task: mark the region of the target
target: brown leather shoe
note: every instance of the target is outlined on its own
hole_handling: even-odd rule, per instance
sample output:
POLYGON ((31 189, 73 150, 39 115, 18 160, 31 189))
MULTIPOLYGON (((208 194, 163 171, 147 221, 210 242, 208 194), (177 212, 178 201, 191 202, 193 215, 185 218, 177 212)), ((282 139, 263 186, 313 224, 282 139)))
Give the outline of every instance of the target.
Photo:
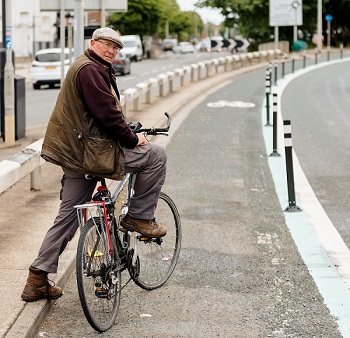
POLYGON ((29 268, 29 273, 25 287, 22 293, 21 297, 24 301, 31 302, 36 301, 42 299, 52 300, 57 299, 62 296, 62 289, 59 287, 51 284, 47 277, 48 273, 39 269, 32 267, 29 268))
POLYGON ((131 232, 135 231, 149 237, 157 237, 157 238, 165 236, 167 231, 166 227, 164 225, 156 223, 155 220, 148 220, 138 219, 133 217, 128 214, 122 219, 121 224, 121 226, 128 231, 132 231, 131 232))

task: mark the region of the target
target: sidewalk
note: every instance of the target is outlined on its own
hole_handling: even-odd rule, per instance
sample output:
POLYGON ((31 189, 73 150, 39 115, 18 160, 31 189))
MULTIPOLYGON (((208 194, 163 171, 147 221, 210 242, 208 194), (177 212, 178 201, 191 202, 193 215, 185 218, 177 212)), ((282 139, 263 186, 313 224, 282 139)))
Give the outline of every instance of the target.
MULTIPOLYGON (((0 195, 0 202, 2 206, 0 212, 1 240, 0 244, 1 262, 0 268, 2 276, 0 283, 0 288, 3 292, 1 303, 3 310, 0 315, 0 337, 34 337, 45 317, 55 303, 44 300, 28 304, 22 301, 20 297, 28 272, 28 267, 35 258, 45 233, 52 224, 58 210, 61 173, 61 168, 45 162, 42 168, 42 190, 38 192, 30 191, 29 177, 27 177, 0 195)), ((234 77, 258 68, 266 67, 265 62, 257 65, 248 67, 217 75, 210 78, 193 83, 189 83, 184 87, 176 88, 175 92, 163 98, 155 98, 153 105, 143 105, 141 112, 127 112, 127 120, 141 121, 144 126, 157 126, 165 122, 164 112, 169 112, 173 120, 172 132, 176 129, 177 124, 176 115, 183 107, 193 103, 194 99, 199 100, 211 91, 232 81, 234 77)), ((70 273, 74 270, 77 236, 75 237, 61 256, 58 273, 49 277, 57 284, 64 287, 70 273)), ((14 147, 6 148, 3 142, 0 143, 0 161, 16 153, 32 142, 44 136, 46 126, 29 129, 25 139, 17 140, 14 147)))

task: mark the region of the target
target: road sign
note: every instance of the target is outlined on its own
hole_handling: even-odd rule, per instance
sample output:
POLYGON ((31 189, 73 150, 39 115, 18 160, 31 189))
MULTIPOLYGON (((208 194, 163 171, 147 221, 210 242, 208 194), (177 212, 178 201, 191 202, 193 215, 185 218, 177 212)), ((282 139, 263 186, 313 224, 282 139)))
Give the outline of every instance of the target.
POLYGON ((222 48, 223 44, 223 40, 211 39, 211 49, 214 50, 220 50, 222 48))
POLYGON ((225 39, 221 42, 223 43, 222 47, 224 48, 228 48, 226 49, 231 50, 235 48, 237 44, 235 40, 233 39, 225 39))
POLYGON ((299 26, 303 24, 302 7, 302 0, 270 0, 270 26, 299 26))
POLYGON ((333 20, 333 16, 331 14, 327 14, 325 17, 325 19, 327 22, 331 22, 333 20))
MULTIPOLYGON (((127 0, 86 0, 81 0, 84 6, 84 10, 89 11, 100 11, 102 6, 101 3, 104 1, 104 7, 106 11, 114 11, 123 12, 127 11, 127 0)), ((40 11, 59 11, 61 8, 61 0, 40 0, 40 11)), ((75 7, 76 0, 65 0, 65 11, 74 11, 75 7)))
POLYGON ((236 38, 235 40, 236 44, 235 48, 239 51, 246 51, 250 44, 248 40, 243 38, 236 38))

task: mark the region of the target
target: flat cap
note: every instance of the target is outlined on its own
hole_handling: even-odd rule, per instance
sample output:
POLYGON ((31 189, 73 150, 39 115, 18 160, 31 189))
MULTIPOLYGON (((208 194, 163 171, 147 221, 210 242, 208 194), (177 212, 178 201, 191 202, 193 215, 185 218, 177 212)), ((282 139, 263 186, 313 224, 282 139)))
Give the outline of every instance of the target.
POLYGON ((121 48, 125 47, 124 46, 123 42, 121 41, 120 36, 116 31, 110 28, 106 27, 102 28, 100 28, 95 30, 92 35, 92 39, 94 40, 98 40, 102 39, 111 41, 115 43, 121 48))

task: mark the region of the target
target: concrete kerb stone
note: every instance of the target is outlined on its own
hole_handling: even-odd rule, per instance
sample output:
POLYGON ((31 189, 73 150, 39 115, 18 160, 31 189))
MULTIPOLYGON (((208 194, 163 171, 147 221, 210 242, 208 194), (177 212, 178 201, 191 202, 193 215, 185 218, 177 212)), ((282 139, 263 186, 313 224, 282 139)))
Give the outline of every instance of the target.
POLYGON ((123 95, 125 99, 124 110, 126 110, 126 108, 127 104, 132 103, 133 103, 133 109, 137 111, 139 110, 139 102, 138 89, 136 88, 129 88, 123 91, 123 95))
POLYGON ((170 77, 166 74, 160 74, 156 77, 158 78, 159 92, 159 96, 162 97, 165 95, 164 85, 165 85, 169 78, 170 77))
POLYGON ((137 87, 139 94, 140 92, 140 98, 142 95, 146 95, 146 104, 147 102, 147 94, 149 90, 149 84, 145 82, 141 82, 141 83, 136 84, 136 89, 137 87))
POLYGON ((148 90, 149 87, 147 83, 146 82, 142 82, 137 84, 136 83, 136 88, 138 88, 141 92, 141 93, 145 94, 148 90))
POLYGON ((185 73, 190 74, 191 72, 191 67, 189 66, 184 66, 183 69, 185 72, 185 73))
POLYGON ((184 67, 182 68, 176 68, 174 71, 177 76, 179 76, 180 80, 180 85, 181 87, 184 86, 185 82, 185 75, 186 71, 185 71, 184 67))
POLYGON ((169 71, 165 74, 168 76, 169 87, 169 91, 170 93, 174 91, 174 84, 175 72, 173 71, 169 71))
POLYGON ((202 72, 205 67, 206 71, 206 75, 207 77, 211 76, 211 71, 212 65, 214 65, 213 61, 211 60, 208 60, 206 61, 203 62, 202 72))
POLYGON ((198 69, 199 68, 198 64, 191 64, 191 82, 194 82, 195 80, 195 73, 197 70, 197 74, 199 72, 198 69))
POLYGON ((203 72, 205 68, 205 63, 203 62, 198 62, 198 80, 203 80, 201 79, 205 76, 203 76, 203 72))
POLYGON ((158 80, 155 78, 151 78, 146 82, 148 86, 148 90, 146 94, 146 102, 147 104, 151 104, 152 102, 152 88, 156 87, 158 84, 158 80))

